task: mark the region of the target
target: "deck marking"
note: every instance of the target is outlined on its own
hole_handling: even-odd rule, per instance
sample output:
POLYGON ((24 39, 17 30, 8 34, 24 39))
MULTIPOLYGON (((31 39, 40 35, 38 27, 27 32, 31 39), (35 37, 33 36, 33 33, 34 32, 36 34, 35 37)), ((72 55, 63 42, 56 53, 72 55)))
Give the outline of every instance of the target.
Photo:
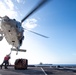
POLYGON ((43 68, 41 66, 41 70, 45 73, 43 74, 47 75, 43 68))

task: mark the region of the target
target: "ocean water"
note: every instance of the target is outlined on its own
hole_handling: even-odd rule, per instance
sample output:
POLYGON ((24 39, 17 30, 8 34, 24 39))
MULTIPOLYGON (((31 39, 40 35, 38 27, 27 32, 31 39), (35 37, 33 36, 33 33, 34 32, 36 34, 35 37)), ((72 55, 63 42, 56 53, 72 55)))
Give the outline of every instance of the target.
POLYGON ((64 66, 76 66, 76 64, 52 64, 55 66, 59 66, 57 65, 64 66))
POLYGON ((67 66, 72 67, 76 67, 76 64, 35 64, 35 66, 67 66))

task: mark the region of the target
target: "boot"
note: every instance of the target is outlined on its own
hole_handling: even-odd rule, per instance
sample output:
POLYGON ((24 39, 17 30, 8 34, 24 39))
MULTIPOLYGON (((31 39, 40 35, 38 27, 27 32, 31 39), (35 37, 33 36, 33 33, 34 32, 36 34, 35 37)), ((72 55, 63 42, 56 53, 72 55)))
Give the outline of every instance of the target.
POLYGON ((1 64, 1 68, 2 70, 2 66, 1 64))

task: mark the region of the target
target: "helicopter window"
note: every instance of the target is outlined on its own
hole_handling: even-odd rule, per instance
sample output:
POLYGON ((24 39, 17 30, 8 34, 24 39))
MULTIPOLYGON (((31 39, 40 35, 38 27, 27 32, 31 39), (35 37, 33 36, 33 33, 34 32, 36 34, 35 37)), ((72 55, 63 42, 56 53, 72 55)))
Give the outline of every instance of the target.
POLYGON ((16 28, 18 28, 18 25, 16 23, 16 28))
POLYGON ((18 28, 22 27, 21 26, 19 22, 17 22, 16 27, 18 28))

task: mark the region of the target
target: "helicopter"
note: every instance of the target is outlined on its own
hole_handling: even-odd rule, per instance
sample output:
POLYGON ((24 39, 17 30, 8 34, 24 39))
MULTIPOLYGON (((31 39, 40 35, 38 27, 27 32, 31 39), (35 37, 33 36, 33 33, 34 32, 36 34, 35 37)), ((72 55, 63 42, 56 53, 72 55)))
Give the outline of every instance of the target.
MULTIPOLYGON (((0 21, 1 21, 0 26, 0 40, 1 42, 4 36, 6 40, 10 45, 12 45, 11 51, 17 51, 16 55, 17 53, 18 55, 18 51, 25 52, 27 51, 23 49, 20 49, 20 48, 22 44, 24 39, 24 35, 23 34, 25 29, 22 27, 22 23, 30 16, 43 5, 49 0, 43 0, 41 1, 40 1, 36 7, 24 17, 21 21, 22 22, 20 22, 15 19, 13 19, 9 18, 6 14, 4 17, 0 17, 1 20, 0 21), (13 47, 14 47, 14 48, 13 49, 13 47)), ((29 31, 40 36, 44 37, 45 38, 49 38, 47 36, 40 34, 30 30, 27 31, 29 31)), ((26 30, 27 30, 27 29, 26 28, 26 30)))

